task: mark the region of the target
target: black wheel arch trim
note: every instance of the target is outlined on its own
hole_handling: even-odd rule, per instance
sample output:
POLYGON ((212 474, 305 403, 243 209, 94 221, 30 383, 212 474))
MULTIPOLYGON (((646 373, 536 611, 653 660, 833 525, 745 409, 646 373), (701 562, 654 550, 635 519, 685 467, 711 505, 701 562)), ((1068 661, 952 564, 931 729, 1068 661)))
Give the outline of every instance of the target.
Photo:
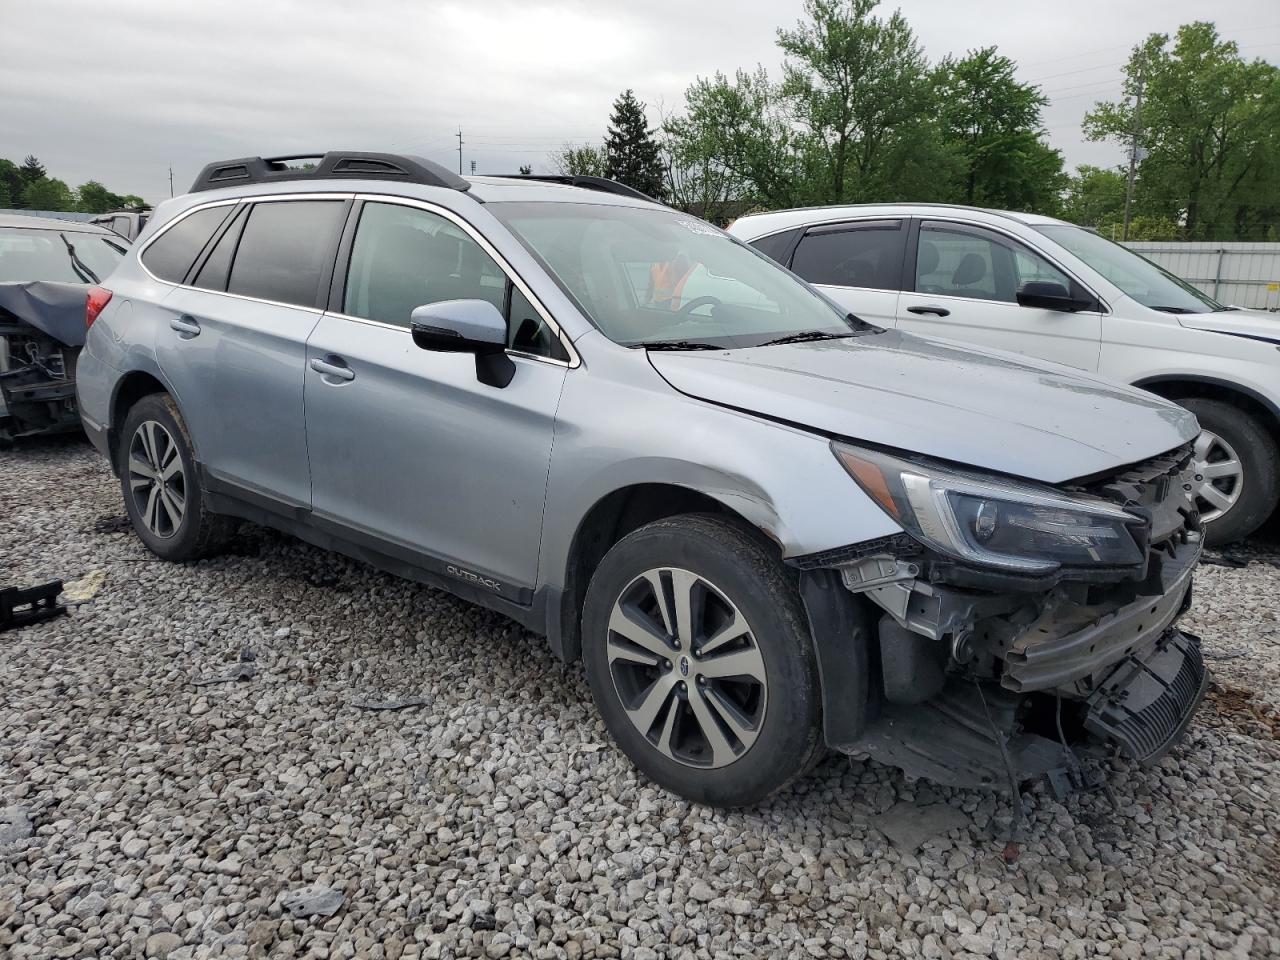
POLYGON ((1138 388, 1150 390, 1152 386, 1168 383, 1187 383, 1200 384, 1243 395, 1256 402, 1272 416, 1272 428, 1280 429, 1280 405, 1255 390, 1232 381, 1198 374, 1161 374, 1137 381, 1132 385, 1138 388))
POLYGON ((837 750, 852 750, 868 725, 871 704, 878 691, 878 684, 872 685, 872 623, 864 604, 845 588, 837 571, 826 569, 802 571, 799 576, 799 591, 808 621, 819 671, 824 738, 828 747, 837 750))

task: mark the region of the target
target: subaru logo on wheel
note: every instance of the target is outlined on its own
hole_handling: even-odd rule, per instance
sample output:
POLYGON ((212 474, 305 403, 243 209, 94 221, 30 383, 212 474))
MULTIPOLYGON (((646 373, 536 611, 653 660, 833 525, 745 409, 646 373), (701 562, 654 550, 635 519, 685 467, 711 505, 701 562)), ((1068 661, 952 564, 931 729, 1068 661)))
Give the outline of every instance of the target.
POLYGON ((688 677, 690 670, 689 659, 683 655, 680 659, 679 666, 680 672, 683 677, 688 677))

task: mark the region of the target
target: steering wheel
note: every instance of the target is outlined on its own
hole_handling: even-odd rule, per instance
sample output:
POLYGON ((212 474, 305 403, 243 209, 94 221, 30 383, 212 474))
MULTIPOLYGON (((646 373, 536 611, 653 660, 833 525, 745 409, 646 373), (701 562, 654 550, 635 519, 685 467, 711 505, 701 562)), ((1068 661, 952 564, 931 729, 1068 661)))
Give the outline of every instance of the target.
POLYGON ((681 307, 677 314, 682 317, 689 317, 695 309, 706 305, 717 306, 722 305, 722 301, 713 296, 699 296, 681 307))

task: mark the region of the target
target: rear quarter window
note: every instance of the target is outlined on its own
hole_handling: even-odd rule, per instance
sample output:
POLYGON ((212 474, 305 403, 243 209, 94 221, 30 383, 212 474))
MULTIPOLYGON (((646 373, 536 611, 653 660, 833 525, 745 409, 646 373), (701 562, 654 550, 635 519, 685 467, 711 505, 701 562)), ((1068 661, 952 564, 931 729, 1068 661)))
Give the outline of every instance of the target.
POLYGON ((156 277, 172 283, 181 283, 198 255, 225 219, 235 208, 234 203, 195 211, 174 223, 145 248, 141 256, 141 262, 156 277))

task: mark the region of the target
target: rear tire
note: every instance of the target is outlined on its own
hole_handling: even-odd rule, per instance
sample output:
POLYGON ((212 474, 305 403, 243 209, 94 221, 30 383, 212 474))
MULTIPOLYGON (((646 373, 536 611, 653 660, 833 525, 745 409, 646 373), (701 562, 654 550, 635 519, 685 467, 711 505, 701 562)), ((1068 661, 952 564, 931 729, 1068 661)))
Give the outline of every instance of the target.
POLYGON ((625 537, 604 556, 589 584, 583 612, 583 657, 593 697, 613 738, 637 767, 659 785, 693 801, 726 807, 756 804, 807 771, 821 755, 820 692, 816 662, 800 598, 777 559, 745 531, 712 516, 687 516, 650 523, 625 537))
POLYGON ((1197 465, 1225 475, 1217 477, 1202 473, 1196 495, 1202 511, 1221 510, 1220 514, 1205 520, 1205 542, 1213 546, 1222 546, 1247 537, 1259 528, 1275 510, 1280 497, 1280 454, 1275 441, 1262 424, 1241 409, 1223 401, 1200 398, 1189 398, 1178 402, 1196 415, 1203 432, 1196 442, 1197 465), (1238 469, 1226 466, 1234 461, 1239 463, 1238 469))
POLYGON ((163 559, 177 562, 198 559, 214 552, 223 545, 234 527, 231 519, 208 512, 190 438, 178 408, 167 394, 157 393, 142 397, 129 411, 123 423, 117 454, 117 468, 125 506, 134 531, 150 551, 163 559))

